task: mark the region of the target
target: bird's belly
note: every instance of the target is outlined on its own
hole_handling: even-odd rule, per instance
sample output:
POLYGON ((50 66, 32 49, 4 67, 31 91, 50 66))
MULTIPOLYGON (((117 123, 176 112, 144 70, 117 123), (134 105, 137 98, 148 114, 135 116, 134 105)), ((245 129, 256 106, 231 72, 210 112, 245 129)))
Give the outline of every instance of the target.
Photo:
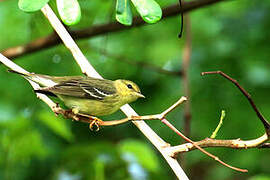
POLYGON ((94 116, 99 116, 108 115, 113 113, 118 110, 121 106, 122 105, 112 104, 105 101, 99 101, 87 99, 82 99, 64 96, 63 98, 63 96, 59 98, 62 99, 65 103, 65 105, 69 108, 74 109, 74 108, 80 112, 78 113, 86 114, 94 116))

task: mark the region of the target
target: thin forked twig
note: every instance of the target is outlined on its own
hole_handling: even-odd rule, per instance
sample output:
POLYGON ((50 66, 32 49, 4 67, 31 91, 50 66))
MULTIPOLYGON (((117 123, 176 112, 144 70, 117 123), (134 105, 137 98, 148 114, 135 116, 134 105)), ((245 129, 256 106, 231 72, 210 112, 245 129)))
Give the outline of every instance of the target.
POLYGON ((228 164, 219 159, 218 157, 208 152, 202 148, 193 141, 187 137, 175 128, 170 122, 165 119, 163 119, 162 122, 163 123, 166 125, 185 140, 190 143, 194 145, 194 147, 195 147, 203 153, 217 161, 223 165, 230 168, 240 172, 248 172, 248 170, 235 167, 228 164))
POLYGON ((263 116, 260 112, 252 99, 250 94, 242 87, 240 85, 236 80, 232 78, 228 75, 221 71, 212 71, 208 72, 202 72, 201 75, 214 74, 219 74, 227 79, 233 83, 242 93, 248 100, 249 102, 256 114, 263 124, 266 132, 269 137, 270 135, 270 124, 263 116))

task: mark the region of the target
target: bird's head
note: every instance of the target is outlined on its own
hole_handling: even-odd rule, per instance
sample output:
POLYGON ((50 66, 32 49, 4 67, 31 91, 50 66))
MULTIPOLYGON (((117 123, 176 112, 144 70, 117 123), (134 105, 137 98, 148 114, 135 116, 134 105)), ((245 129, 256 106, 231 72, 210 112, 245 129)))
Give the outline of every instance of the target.
POLYGON ((141 94, 141 92, 139 88, 134 82, 127 80, 116 80, 115 82, 115 86, 117 90, 117 91, 125 103, 129 103, 134 101, 138 99, 139 98, 145 98, 145 96, 141 94))

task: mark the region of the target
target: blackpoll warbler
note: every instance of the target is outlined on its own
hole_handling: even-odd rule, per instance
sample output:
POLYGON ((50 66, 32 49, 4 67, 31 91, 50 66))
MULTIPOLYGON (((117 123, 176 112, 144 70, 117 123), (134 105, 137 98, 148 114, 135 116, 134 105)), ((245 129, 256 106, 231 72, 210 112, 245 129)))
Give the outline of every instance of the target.
POLYGON ((36 92, 56 96, 63 101, 65 105, 69 108, 71 108, 74 113, 79 113, 86 114, 94 116, 100 116, 112 114, 125 104, 135 101, 137 98, 144 97, 141 93, 139 88, 134 82, 127 80, 119 80, 111 81, 113 80, 100 79, 82 76, 65 76, 61 77, 42 75, 41 74, 27 73, 24 74, 13 70, 9 70, 9 72, 17 73, 28 79, 40 84, 42 88, 35 90, 36 92))

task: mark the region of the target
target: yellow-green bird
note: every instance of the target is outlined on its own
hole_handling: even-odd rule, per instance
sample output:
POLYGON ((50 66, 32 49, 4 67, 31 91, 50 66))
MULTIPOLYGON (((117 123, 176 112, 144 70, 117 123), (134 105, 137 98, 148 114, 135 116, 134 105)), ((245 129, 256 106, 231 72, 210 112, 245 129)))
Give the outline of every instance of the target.
POLYGON ((42 88, 35 90, 36 92, 56 96, 63 101, 66 106, 76 113, 80 113, 95 116, 99 116, 108 115, 113 113, 118 110, 122 106, 132 102, 140 98, 144 98, 138 86, 132 81, 119 79, 114 81, 105 79, 99 79, 90 77, 82 76, 63 76, 61 77, 44 75, 32 73, 22 73, 12 70, 8 71, 19 74, 26 78, 35 82, 42 86, 42 88))

